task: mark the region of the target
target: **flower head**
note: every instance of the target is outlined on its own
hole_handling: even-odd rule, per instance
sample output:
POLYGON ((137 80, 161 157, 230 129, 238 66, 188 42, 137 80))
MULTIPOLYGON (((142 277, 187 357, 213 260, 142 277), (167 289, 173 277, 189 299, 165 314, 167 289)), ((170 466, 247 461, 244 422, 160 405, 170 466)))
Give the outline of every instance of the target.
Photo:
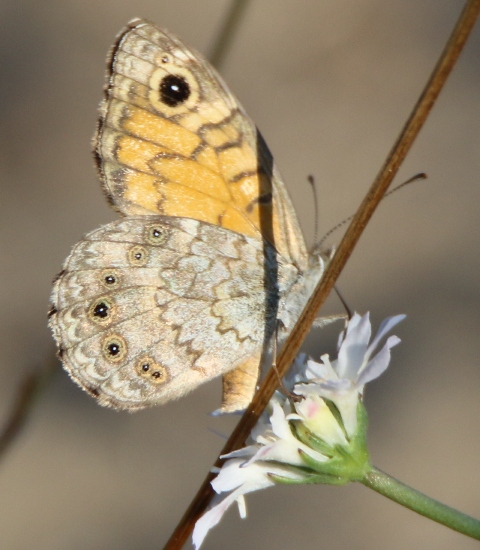
POLYGON ((277 392, 270 402, 268 412, 264 412, 251 434, 251 445, 224 456, 226 461, 211 484, 217 494, 228 493, 222 500, 219 496, 213 507, 197 521, 193 535, 194 546, 198 550, 209 530, 217 524, 227 509, 236 501, 243 519, 246 515, 244 494, 280 483, 298 484, 313 483, 341 484, 360 479, 370 466, 365 440, 366 414, 361 399, 366 383, 376 378, 387 369, 390 359, 390 349, 401 341, 395 336, 390 336, 376 354, 381 338, 406 316, 400 315, 385 319, 371 343, 371 326, 368 312, 363 317, 355 313, 339 339, 338 358, 332 362, 327 354, 322 356, 320 363, 300 357, 295 361, 294 370, 286 382, 301 399, 291 400, 277 392))
POLYGON ((363 394, 365 384, 379 377, 387 368, 391 359, 390 349, 400 343, 400 339, 396 336, 390 336, 378 353, 374 354, 382 339, 393 327, 404 319, 406 315, 399 315, 385 319, 380 326, 378 331, 371 343, 371 324, 368 311, 364 316, 354 314, 339 339, 338 358, 331 362, 328 354, 322 355, 320 363, 308 359, 304 371, 299 375, 304 377, 308 382, 295 384, 295 393, 305 396, 312 395, 320 396, 333 402, 340 412, 347 434, 351 436, 355 432, 357 423, 357 401, 363 394))

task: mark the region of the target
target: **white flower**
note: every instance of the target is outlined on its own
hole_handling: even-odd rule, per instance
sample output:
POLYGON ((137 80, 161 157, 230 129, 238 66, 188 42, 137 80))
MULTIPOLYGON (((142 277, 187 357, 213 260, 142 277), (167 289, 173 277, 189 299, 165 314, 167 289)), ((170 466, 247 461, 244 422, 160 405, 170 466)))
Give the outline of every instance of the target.
MULTIPOLYGON (((228 459, 222 467, 218 475, 210 484, 217 493, 230 492, 227 496, 203 515, 197 522, 195 526, 192 539, 196 549, 198 550, 209 530, 218 524, 223 515, 232 504, 237 501, 241 518, 246 517, 244 494, 271 486, 275 484, 274 477, 279 477, 294 483, 302 483, 309 475, 300 468, 305 468, 305 463, 298 452, 303 452, 318 462, 326 461, 327 457, 305 445, 294 436, 284 410, 279 402, 278 396, 269 403, 273 410, 268 422, 267 417, 264 413, 251 434, 256 443, 222 457, 228 459)), ((289 406, 288 401, 283 398, 285 408, 289 406)))
POLYGON ((395 336, 390 336, 382 348, 374 355, 381 339, 406 316, 400 315, 386 319, 381 325, 374 339, 370 344, 371 326, 368 312, 363 317, 355 313, 339 340, 338 360, 330 361, 328 354, 321 356, 321 364, 300 356, 294 363, 295 372, 290 374, 287 382, 296 394, 305 397, 300 401, 291 402, 277 392, 269 404, 270 414, 264 412, 251 434, 252 444, 222 457, 227 459, 216 477, 211 483, 216 493, 230 493, 218 502, 197 521, 193 535, 193 543, 198 550, 209 530, 218 523, 228 508, 237 500, 242 519, 246 516, 244 494, 271 486, 280 481, 296 484, 316 482, 331 483, 342 483, 360 479, 369 463, 364 434, 356 438, 358 425, 357 412, 359 407, 363 410, 360 400, 366 383, 380 376, 388 366, 390 359, 390 349, 401 341, 395 336), (327 402, 333 403, 341 416, 334 413, 327 402), (340 446, 344 451, 336 452, 340 446), (323 455, 324 448, 329 450, 323 455))
POLYGON ((340 412, 347 433, 350 437, 355 433, 357 424, 357 405, 359 396, 363 395, 365 384, 380 376, 387 368, 390 361, 390 349, 401 342, 397 336, 390 336, 382 348, 376 355, 372 356, 379 344, 381 339, 397 324, 404 319, 406 315, 399 315, 385 319, 382 323, 373 341, 369 344, 371 333, 371 325, 368 312, 363 317, 355 313, 348 323, 346 330, 340 337, 338 356, 338 360, 330 361, 328 354, 321 356, 322 363, 318 363, 310 359, 307 363, 304 375, 309 382, 294 385, 294 392, 305 397, 315 395, 325 398, 333 402, 340 412))
MULTIPOLYGON (((252 437, 257 444, 254 444, 224 456, 223 458, 250 457, 244 464, 244 468, 259 460, 266 461, 274 461, 291 465, 303 467, 305 464, 298 452, 303 452, 318 462, 322 462, 328 460, 325 456, 302 443, 293 435, 289 421, 292 415, 286 416, 284 408, 278 402, 274 401, 270 403, 273 409, 269 423, 262 422, 260 426, 260 430, 252 430, 252 437)), ((290 408, 289 402, 285 400, 285 406, 290 408)))

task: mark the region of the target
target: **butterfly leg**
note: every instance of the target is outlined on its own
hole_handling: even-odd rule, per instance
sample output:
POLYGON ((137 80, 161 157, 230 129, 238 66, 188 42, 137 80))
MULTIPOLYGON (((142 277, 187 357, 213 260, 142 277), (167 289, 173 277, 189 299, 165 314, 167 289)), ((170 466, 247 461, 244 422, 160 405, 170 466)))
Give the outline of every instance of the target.
POLYGON ((346 323, 350 317, 346 314, 336 314, 329 316, 321 317, 317 317, 314 321, 312 327, 317 328, 323 328, 335 322, 342 320, 346 323))

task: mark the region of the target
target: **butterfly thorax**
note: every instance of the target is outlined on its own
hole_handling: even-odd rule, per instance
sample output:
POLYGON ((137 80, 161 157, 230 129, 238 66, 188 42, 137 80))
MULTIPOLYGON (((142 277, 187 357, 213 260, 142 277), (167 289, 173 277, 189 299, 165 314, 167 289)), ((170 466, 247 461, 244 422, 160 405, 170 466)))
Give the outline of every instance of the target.
POLYGON ((316 255, 310 255, 309 260, 309 267, 304 271, 297 270, 295 280, 288 290, 282 295, 278 318, 284 328, 280 331, 280 335, 286 337, 291 331, 312 294, 323 274, 325 265, 325 258, 320 254, 316 255))

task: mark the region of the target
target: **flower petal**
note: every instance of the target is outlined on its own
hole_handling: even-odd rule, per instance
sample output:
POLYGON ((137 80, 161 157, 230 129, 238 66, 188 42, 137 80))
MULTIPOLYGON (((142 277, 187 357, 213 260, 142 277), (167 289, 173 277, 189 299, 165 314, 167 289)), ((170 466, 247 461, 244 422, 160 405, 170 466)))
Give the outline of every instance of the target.
POLYGON ((277 437, 287 439, 292 437, 291 429, 289 424, 285 417, 285 413, 278 403, 273 403, 273 411, 270 417, 272 431, 277 437))
POLYGON ((398 315, 389 317, 383 320, 373 340, 369 346, 366 355, 367 360, 378 345, 379 341, 395 326, 406 318, 406 314, 400 314, 398 315))
POLYGON ((365 355, 371 335, 371 326, 368 312, 362 317, 355 313, 349 322, 346 331, 346 336, 342 343, 338 353, 338 361, 336 367, 336 371, 339 378, 346 378, 352 380, 356 380, 357 374, 363 363, 365 355))
POLYGON ((402 341, 396 336, 390 336, 381 350, 376 354, 374 358, 369 361, 362 372, 360 373, 356 384, 358 388, 362 388, 361 392, 364 385, 380 376, 387 368, 391 359, 390 349, 402 341))
POLYGON ((334 380, 338 379, 338 376, 330 361, 328 354, 325 354, 320 357, 321 362, 317 362, 311 359, 307 360, 307 365, 306 376, 308 380, 315 379, 323 379, 328 380, 332 379, 334 380))
POLYGON ((226 511, 235 500, 232 494, 223 499, 220 503, 208 511, 196 522, 192 536, 192 541, 196 550, 199 550, 209 530, 216 526, 220 521, 226 511))
MULTIPOLYGON (((247 493, 269 487, 275 484, 269 474, 276 475, 299 481, 304 478, 301 474, 290 469, 263 463, 256 463, 246 468, 242 468, 243 460, 233 459, 224 464, 220 473, 212 482, 212 486, 217 493, 229 491, 234 487, 239 487, 227 495, 217 504, 208 511, 197 521, 193 532, 192 539, 196 550, 200 548, 209 530, 218 524, 224 514, 232 504, 240 499, 247 493)), ((240 512, 245 512, 240 501, 240 512)))

